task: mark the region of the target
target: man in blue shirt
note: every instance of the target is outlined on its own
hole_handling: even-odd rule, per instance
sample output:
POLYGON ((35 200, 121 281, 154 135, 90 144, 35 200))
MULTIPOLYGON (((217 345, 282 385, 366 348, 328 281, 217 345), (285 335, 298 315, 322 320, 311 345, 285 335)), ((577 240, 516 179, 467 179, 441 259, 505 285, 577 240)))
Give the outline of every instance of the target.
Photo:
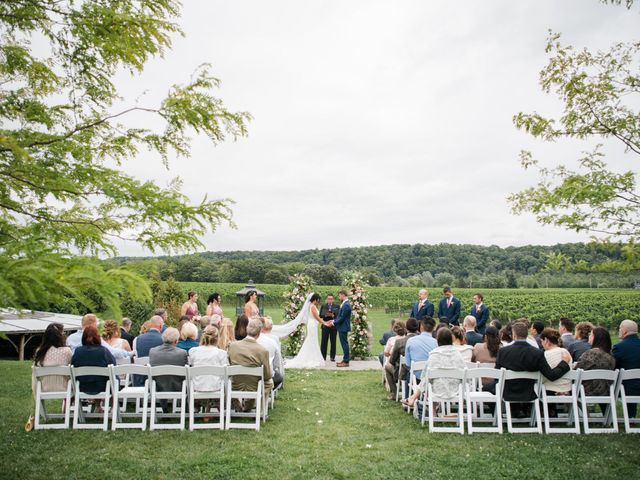
MULTIPOLYGON (((405 362, 408 370, 410 370, 412 361, 424 361, 428 360, 430 352, 437 347, 437 342, 432 335, 435 325, 433 318, 426 316, 420 322, 420 334, 411 338, 406 341, 405 354, 405 362)), ((416 372, 416 378, 420 379, 421 375, 421 372, 416 372)))

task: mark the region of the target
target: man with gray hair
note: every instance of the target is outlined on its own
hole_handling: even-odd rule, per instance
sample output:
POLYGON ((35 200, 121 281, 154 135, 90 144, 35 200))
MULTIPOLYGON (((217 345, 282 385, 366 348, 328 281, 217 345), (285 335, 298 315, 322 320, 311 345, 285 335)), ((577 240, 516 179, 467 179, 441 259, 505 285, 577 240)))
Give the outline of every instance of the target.
POLYGON ((154 315, 149 319, 150 326, 148 331, 137 338, 136 345, 136 351, 135 353, 137 357, 145 357, 149 356, 149 353, 152 348, 163 344, 161 331, 165 321, 159 315, 154 315))
MULTIPOLYGON (((612 354, 616 362, 616 369, 623 369, 628 370, 640 368, 640 338, 638 338, 638 326, 636 322, 627 319, 622 321, 619 327, 619 337, 621 341, 612 347, 612 354)), ((633 396, 640 395, 640 380, 636 379, 634 380, 627 380, 623 382, 626 395, 633 396)), ((628 410, 630 418, 635 418, 637 410, 637 403, 627 403, 628 410)))
POLYGON ((465 335, 466 341, 468 345, 473 346, 478 343, 482 343, 483 339, 483 335, 480 334, 475 331, 476 327, 476 318, 471 315, 467 315, 463 321, 463 326, 465 330, 465 335))
POLYGON ((418 301, 413 304, 411 312, 410 317, 420 321, 425 317, 429 317, 433 318, 435 308, 433 304, 428 299, 428 291, 425 289, 421 289, 419 292, 419 297, 418 301))
MULTIPOLYGON (((229 364, 250 367, 263 367, 264 392, 264 397, 265 405, 273 387, 272 371, 269 360, 269 351, 258 343, 263 324, 260 318, 253 318, 249 320, 247 327, 247 336, 242 340, 231 343, 228 348, 229 364)), ((233 389, 241 391, 256 391, 259 380, 253 376, 237 375, 233 377, 233 389)), ((255 404, 254 400, 246 400, 242 406, 237 402, 233 403, 236 410, 241 409, 246 412, 254 408, 255 404)))
MULTIPOLYGON (((176 328, 168 327, 161 336, 163 344, 150 349, 149 356, 149 365, 154 366, 170 365, 183 366, 188 365, 188 355, 187 351, 176 347, 180 334, 176 328)), ((156 378, 157 391, 179 391, 182 387, 183 377, 167 375, 156 378)), ((161 404, 163 411, 167 413, 167 402, 165 399, 161 404)))
POLYGON ((135 337, 130 332, 132 326, 132 322, 129 318, 125 317, 122 320, 120 331, 120 337, 128 342, 132 350, 133 348, 133 341, 135 337))
POLYGON ((263 346, 269 352, 269 361, 272 371, 274 388, 278 387, 282 382, 283 378, 282 359, 280 345, 269 335, 273 326, 272 319, 269 317, 261 317, 263 325, 260 335, 257 340, 258 344, 263 346))

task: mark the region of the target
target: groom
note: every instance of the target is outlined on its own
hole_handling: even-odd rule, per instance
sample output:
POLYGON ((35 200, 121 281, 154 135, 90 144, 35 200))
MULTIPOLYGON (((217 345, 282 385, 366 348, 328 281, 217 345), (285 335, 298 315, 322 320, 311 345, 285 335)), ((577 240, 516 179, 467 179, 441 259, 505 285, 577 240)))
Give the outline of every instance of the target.
POLYGON ((346 290, 341 290, 339 293, 339 297, 341 302, 340 309, 335 319, 331 323, 336 329, 338 333, 343 352, 343 361, 336 364, 337 367, 349 367, 349 362, 350 358, 349 353, 349 349, 348 334, 351 329, 351 307, 348 301, 348 296, 346 290))

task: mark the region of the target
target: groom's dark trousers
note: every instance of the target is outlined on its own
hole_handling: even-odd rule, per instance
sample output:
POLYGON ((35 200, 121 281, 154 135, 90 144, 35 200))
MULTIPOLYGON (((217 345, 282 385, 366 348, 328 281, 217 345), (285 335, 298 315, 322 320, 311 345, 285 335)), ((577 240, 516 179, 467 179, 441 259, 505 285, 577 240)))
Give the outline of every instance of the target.
POLYGON ((343 362, 348 363, 350 360, 349 343, 348 338, 348 334, 349 332, 342 331, 338 332, 338 333, 343 352, 343 362))

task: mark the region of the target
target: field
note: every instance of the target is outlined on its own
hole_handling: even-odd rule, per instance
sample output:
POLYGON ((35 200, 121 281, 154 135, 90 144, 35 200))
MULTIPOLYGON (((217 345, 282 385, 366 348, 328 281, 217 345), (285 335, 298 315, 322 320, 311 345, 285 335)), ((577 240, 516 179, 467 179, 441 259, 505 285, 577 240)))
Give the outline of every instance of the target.
MULTIPOLYGON (((640 290, 604 289, 488 289, 482 291, 486 303, 489 307, 492 317, 505 321, 522 317, 554 323, 561 317, 568 317, 576 322, 587 321, 613 329, 624 319, 640 320, 640 290)), ((395 315, 406 316, 417 296, 417 288, 385 287, 367 287, 368 301, 374 307, 390 314, 389 318, 395 315)), ((234 293, 245 286, 240 284, 225 284, 184 282, 180 283, 185 292, 192 290, 199 292, 202 308, 207 295, 216 291, 223 295, 223 307, 235 307, 236 298, 234 293)), ((266 293, 266 307, 279 309, 279 314, 273 315, 274 319, 282 318, 283 293, 288 289, 287 285, 258 285, 259 289, 266 293)), ((455 289, 455 293, 462 302, 462 313, 468 312, 472 305, 472 296, 477 291, 469 289, 455 289)), ((319 286, 315 288, 323 297, 329 293, 336 294, 340 286, 319 286)), ((441 296, 440 289, 431 289, 430 300, 437 304, 441 296)))
POLYGON ((30 367, 28 362, 2 361, 0 365, 0 446, 1 478, 53 479, 57 478, 92 479, 100 478, 159 479, 191 478, 216 479, 344 479, 471 478, 475 479, 526 478, 636 478, 640 463, 637 453, 637 436, 623 434, 607 435, 562 435, 430 434, 393 402, 387 401, 378 372, 290 371, 286 386, 262 431, 154 431, 35 431, 26 434, 22 427, 31 410, 30 367))

